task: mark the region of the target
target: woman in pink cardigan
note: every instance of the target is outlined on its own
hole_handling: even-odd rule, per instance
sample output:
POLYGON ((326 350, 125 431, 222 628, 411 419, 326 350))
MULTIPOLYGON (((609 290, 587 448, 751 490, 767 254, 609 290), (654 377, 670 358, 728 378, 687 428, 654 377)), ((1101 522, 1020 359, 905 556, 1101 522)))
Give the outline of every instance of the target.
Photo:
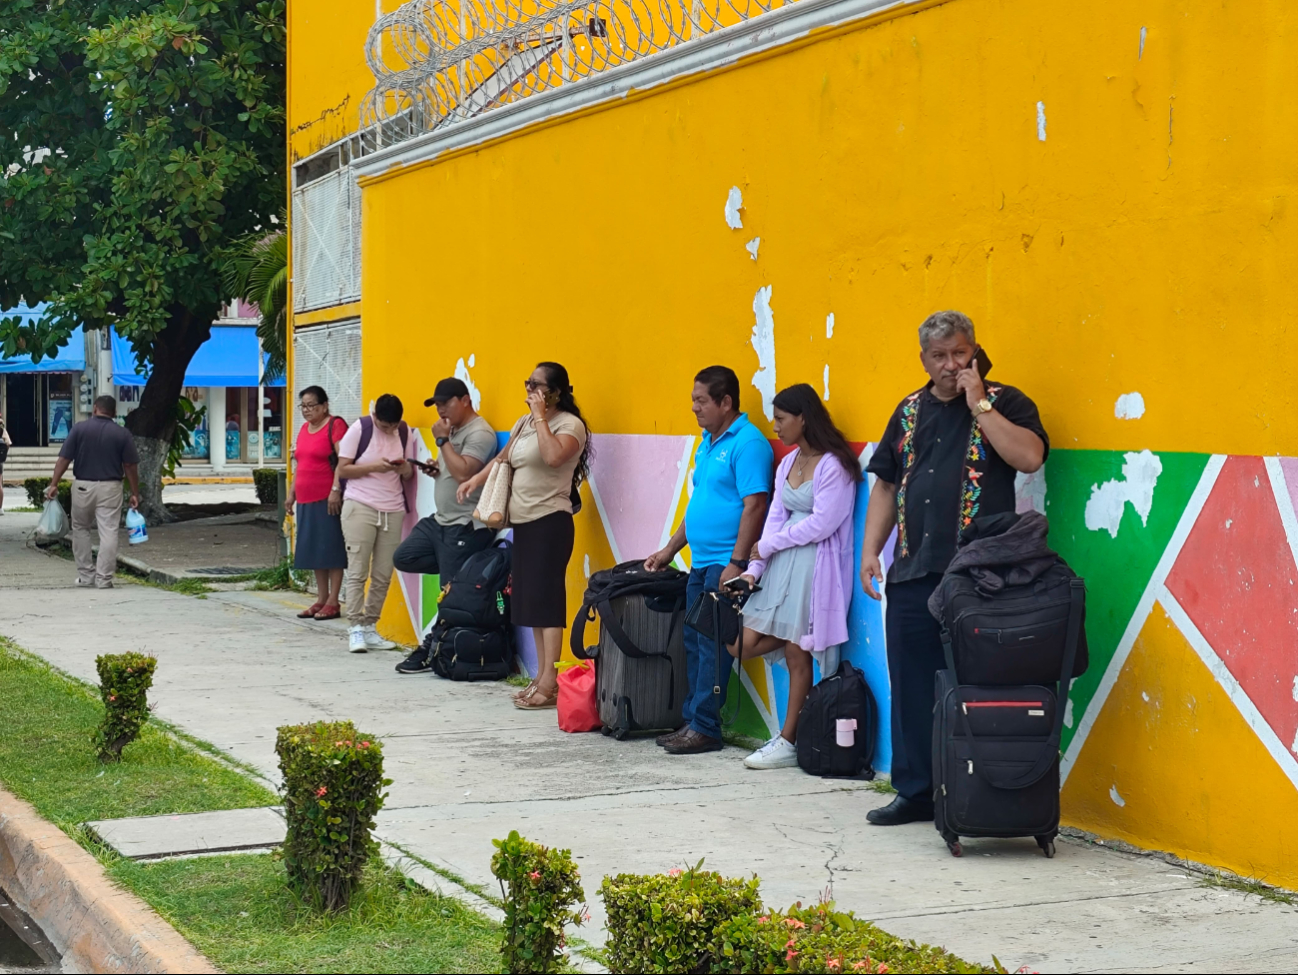
POLYGON ((746 578, 763 586, 744 607, 743 659, 782 652, 789 674, 789 699, 782 733, 745 759, 745 765, 758 770, 797 765, 795 743, 799 712, 812 685, 813 657, 824 666, 824 653, 848 641, 847 618, 853 575, 852 525, 857 483, 863 478, 859 461, 812 386, 799 383, 780 392, 774 399, 774 430, 783 444, 796 448, 784 457, 775 476, 775 491, 762 535, 754 547, 746 578))

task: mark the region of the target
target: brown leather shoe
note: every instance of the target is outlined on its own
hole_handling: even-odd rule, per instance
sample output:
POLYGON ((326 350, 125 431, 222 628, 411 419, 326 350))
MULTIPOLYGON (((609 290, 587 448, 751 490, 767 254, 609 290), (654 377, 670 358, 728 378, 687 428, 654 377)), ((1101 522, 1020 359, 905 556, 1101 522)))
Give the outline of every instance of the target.
POLYGON ((655 743, 660 747, 664 747, 678 739, 689 730, 689 725, 683 725, 674 731, 661 735, 655 738, 655 743))
POLYGON ((724 748, 723 741, 700 733, 691 728, 687 728, 685 732, 678 738, 663 746, 666 752, 673 755, 683 755, 698 754, 720 750, 724 748))

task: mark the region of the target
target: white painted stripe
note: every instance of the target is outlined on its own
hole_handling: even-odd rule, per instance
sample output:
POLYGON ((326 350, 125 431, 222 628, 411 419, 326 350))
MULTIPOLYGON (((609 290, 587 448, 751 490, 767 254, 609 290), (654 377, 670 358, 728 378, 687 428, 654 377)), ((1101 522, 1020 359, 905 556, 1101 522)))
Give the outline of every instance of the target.
POLYGON ((619 550, 616 538, 614 533, 598 488, 593 472, 588 481, 605 533, 609 545, 616 565, 624 561, 619 550))
POLYGON ((1284 472, 1278 457, 1265 457, 1264 462, 1269 478, 1275 501, 1284 528, 1290 551, 1295 563, 1294 568, 1298 569, 1298 522, 1284 472))
MULTIPOLYGON (((1214 485, 1226 460, 1225 455, 1213 455, 1209 460, 1147 585, 1129 621, 1120 641, 1061 761, 1061 784, 1065 782, 1107 700, 1168 576, 1214 485)), ((1104 584, 1096 579, 1095 585, 1104 584)))
POLYGON ((432 160, 445 153, 493 140, 537 123, 624 98, 628 95, 733 64, 745 57, 784 46, 818 30, 848 24, 890 8, 906 6, 913 0, 802 0, 626 64, 614 67, 443 127, 435 131, 376 152, 352 164, 353 173, 363 178, 381 175, 391 168, 432 160))
MULTIPOLYGON (((764 704, 760 695, 746 670, 741 665, 739 672, 741 686, 747 690, 754 704, 757 708, 771 737, 779 733, 780 729, 772 709, 768 710, 764 704)), ((774 693, 774 684, 767 672, 768 690, 773 696, 774 693)), ((742 699, 736 706, 742 706, 742 699)), ((769 670, 769 663, 764 662, 769 670)), ((736 716, 740 713, 736 710, 736 716)))
POLYGON ((683 491, 693 457, 695 442, 695 436, 683 437, 683 454, 679 464, 677 481, 675 486, 671 508, 667 515, 661 535, 660 548, 665 546, 674 533, 674 525, 679 508, 681 495, 683 491))
MULTIPOLYGON (((1223 661, 1165 585, 1159 592, 1158 601, 1226 693, 1248 725, 1296 788, 1298 788, 1298 759, 1288 750, 1223 661)), ((1212 729, 1203 729, 1203 733, 1212 734, 1212 729)))

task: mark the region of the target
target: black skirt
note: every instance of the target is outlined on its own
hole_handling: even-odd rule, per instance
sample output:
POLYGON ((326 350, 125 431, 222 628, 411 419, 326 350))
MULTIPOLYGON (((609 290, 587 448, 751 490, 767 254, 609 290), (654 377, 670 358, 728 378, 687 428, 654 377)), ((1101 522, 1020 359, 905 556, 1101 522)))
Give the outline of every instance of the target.
POLYGON ((574 525, 572 513, 556 512, 532 522, 513 525, 511 620, 514 625, 532 627, 567 627, 566 570, 574 548, 574 525))
POLYGON ((346 548, 341 526, 341 516, 328 514, 328 500, 296 504, 297 534, 294 555, 294 568, 302 570, 322 570, 345 569, 347 565, 346 548))

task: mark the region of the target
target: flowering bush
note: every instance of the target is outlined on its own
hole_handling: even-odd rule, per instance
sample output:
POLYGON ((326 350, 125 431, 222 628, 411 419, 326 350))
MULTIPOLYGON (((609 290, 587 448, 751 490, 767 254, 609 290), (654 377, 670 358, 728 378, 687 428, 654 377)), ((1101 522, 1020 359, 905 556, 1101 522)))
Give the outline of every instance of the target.
POLYGON ((155 658, 137 652, 115 655, 101 655, 96 658, 96 665, 100 680, 100 690, 105 709, 104 717, 93 738, 100 761, 105 763, 121 761, 122 749, 137 737, 149 714, 147 691, 151 686, 157 662, 155 658))
POLYGON ((701 859, 694 868, 647 876, 625 875, 605 878, 600 890, 608 913, 608 962, 612 972, 661 973, 684 973, 730 970, 716 967, 724 961, 718 931, 727 920, 755 919, 760 910, 759 882, 756 876, 750 880, 728 879, 715 872, 703 872, 701 859))
POLYGON ((491 863, 492 874, 499 880, 505 905, 505 932, 501 950, 508 973, 545 973, 561 971, 566 963, 564 928, 568 922, 578 925, 590 917, 583 908, 574 910, 574 905, 583 904, 585 899, 577 868, 569 850, 555 850, 524 839, 514 830, 506 839, 492 840, 496 850, 491 863))
POLYGON ((290 885, 308 902, 329 912, 346 909, 368 859, 378 850, 372 835, 375 817, 387 796, 381 789, 392 782, 383 777, 382 750, 380 743, 358 732, 351 722, 279 727, 276 747, 283 779, 282 791, 288 831, 282 850, 290 885))
POLYGON ((996 970, 967 962, 937 947, 900 939, 849 913, 836 911, 831 901, 806 909, 797 903, 786 912, 738 916, 722 923, 717 933, 721 957, 711 970, 717 973, 831 973, 835 975, 877 975, 909 973, 988 973, 996 970))

